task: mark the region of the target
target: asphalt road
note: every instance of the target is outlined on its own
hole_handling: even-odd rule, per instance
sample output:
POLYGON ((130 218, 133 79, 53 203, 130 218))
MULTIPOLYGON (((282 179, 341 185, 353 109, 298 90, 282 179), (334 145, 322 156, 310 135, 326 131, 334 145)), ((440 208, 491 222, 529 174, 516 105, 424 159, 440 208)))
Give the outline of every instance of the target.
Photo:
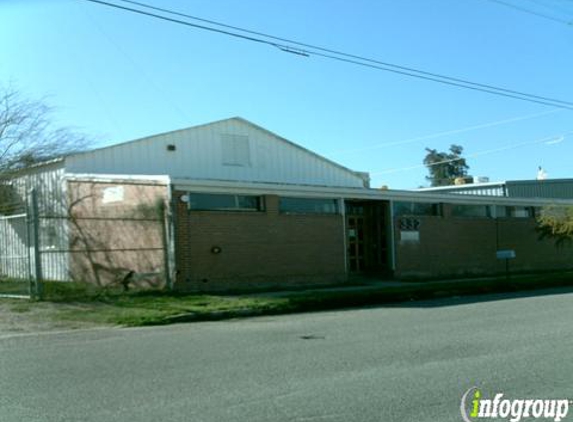
MULTIPOLYGON (((444 300, 376 308, 138 329, 110 329, 0 337, 0 422, 66 421, 101 422, 234 421, 249 422, 268 421, 461 421, 460 398, 466 390, 475 385, 480 386, 485 396, 501 392, 508 398, 573 398, 573 293, 554 291, 538 296, 513 295, 444 300)), ((573 410, 565 420, 573 420, 573 410)))

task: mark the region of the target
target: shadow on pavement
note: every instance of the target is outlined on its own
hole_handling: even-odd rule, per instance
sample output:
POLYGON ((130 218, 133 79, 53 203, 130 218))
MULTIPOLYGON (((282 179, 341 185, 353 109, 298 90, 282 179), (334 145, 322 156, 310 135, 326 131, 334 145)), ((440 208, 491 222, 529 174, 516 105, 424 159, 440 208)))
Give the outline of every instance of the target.
POLYGON ((559 288, 554 288, 535 290, 531 290, 515 292, 493 293, 480 294, 460 296, 442 297, 431 299, 413 300, 405 302, 392 303, 377 305, 372 307, 413 308, 430 308, 456 306, 486 302, 511 300, 535 297, 556 295, 573 294, 573 287, 561 287, 559 288))

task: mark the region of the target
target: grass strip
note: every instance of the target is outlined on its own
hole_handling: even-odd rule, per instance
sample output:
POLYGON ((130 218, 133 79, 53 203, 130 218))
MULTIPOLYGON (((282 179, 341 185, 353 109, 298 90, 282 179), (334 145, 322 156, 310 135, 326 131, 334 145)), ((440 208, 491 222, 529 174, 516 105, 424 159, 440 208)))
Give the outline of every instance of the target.
POLYGON ((552 274, 516 277, 511 279, 488 279, 405 284, 398 286, 364 286, 349 290, 325 289, 278 293, 274 292, 267 295, 263 293, 234 295, 214 294, 189 294, 153 291, 141 292, 124 292, 118 289, 98 289, 91 285, 75 283, 45 283, 45 301, 20 303, 16 312, 27 312, 23 308, 52 304, 51 318, 58 321, 73 321, 131 326, 161 325, 182 322, 217 320, 250 316, 269 315, 339 309, 425 300, 448 297, 512 292, 563 287, 573 287, 573 274, 552 274))

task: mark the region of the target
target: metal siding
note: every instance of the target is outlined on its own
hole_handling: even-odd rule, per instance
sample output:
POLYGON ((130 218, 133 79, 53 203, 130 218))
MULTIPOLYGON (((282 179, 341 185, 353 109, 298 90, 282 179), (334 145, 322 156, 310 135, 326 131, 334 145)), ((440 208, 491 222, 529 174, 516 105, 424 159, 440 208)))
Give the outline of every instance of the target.
POLYGON ((488 196, 505 196, 504 191, 504 187, 500 185, 493 186, 489 185, 472 184, 468 185, 460 185, 436 189, 422 189, 418 191, 422 192, 441 193, 454 194, 465 195, 488 196))
MULTIPOLYGON (((62 163, 58 163, 31 170, 13 180, 13 184, 22 202, 26 203, 30 191, 33 187, 38 195, 38 210, 41 217, 65 216, 67 212, 67 202, 64 175, 64 168, 62 163)), ((69 253, 63 253, 54 255, 47 253, 42 253, 43 275, 46 280, 63 281, 68 280, 68 273, 69 253)), ((42 220, 40 238, 45 239, 42 235, 47 229, 48 225, 54 228, 62 243, 67 248, 69 238, 66 219, 61 218, 42 220)))
POLYGON ((39 212, 43 214, 58 214, 65 213, 66 209, 66 201, 64 196, 63 181, 64 170, 62 163, 55 166, 42 167, 38 169, 14 178, 12 182, 22 202, 26 203, 26 196, 33 187, 38 193, 38 200, 39 212))
POLYGON ((503 184, 484 184, 455 186, 433 190, 431 189, 426 190, 427 192, 460 194, 469 195, 498 196, 505 196, 519 198, 544 198, 567 199, 573 199, 573 179, 550 179, 546 180, 508 181, 503 184))
POLYGON ((30 271, 29 262, 27 232, 27 220, 25 214, 23 214, 12 216, 0 217, 0 276, 18 279, 24 279, 28 278, 30 271))
POLYGON ((508 181, 507 184, 508 196, 515 197, 544 198, 550 198, 573 199, 573 180, 543 180, 541 181, 522 181, 514 182, 508 181))
POLYGON ((155 136, 137 141, 72 156, 66 158, 66 171, 70 173, 115 174, 164 174, 176 178, 228 180, 353 187, 363 187, 362 178, 350 171, 328 162, 265 131, 237 119, 231 119, 226 121, 155 136), (248 136, 251 155, 251 166, 223 166, 221 159, 221 143, 220 136, 225 133, 248 136), (176 144, 177 151, 172 152, 166 151, 167 144, 176 144))

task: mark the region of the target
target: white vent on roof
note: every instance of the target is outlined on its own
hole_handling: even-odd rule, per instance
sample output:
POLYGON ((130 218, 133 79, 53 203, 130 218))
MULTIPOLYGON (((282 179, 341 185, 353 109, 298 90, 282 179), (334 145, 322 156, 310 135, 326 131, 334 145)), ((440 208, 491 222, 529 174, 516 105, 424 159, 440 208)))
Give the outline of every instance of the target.
POLYGON ((482 183, 486 183, 490 182, 490 181, 489 177, 483 176, 474 176, 473 179, 473 183, 476 184, 482 183))
POLYGON ((231 134, 221 134, 222 165, 239 166, 250 166, 250 153, 249 140, 248 136, 231 134))

